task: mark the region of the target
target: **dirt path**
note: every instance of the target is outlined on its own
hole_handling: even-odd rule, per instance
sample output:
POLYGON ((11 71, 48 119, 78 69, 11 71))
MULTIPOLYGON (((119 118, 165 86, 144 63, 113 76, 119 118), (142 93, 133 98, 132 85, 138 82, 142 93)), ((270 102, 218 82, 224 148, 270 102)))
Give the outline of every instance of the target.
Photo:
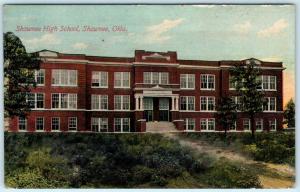
POLYGON ((175 133, 164 133, 165 136, 169 138, 179 140, 180 145, 189 147, 193 149, 197 152, 206 153, 218 159, 222 157, 232 161, 239 161, 246 164, 253 166, 254 169, 260 170, 258 174, 263 188, 293 188, 295 183, 295 169, 287 165, 283 164, 264 163, 264 162, 255 161, 244 155, 238 153, 229 147, 223 148, 225 147, 220 147, 214 146, 202 140, 193 140, 188 138, 180 137, 175 133), (265 171, 261 171, 262 168, 265 171))

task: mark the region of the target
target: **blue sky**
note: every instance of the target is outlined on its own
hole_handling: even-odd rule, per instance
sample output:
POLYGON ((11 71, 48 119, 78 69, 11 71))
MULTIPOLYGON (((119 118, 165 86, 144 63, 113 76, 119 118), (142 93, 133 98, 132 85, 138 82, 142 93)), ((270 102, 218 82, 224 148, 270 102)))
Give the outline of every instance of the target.
POLYGON ((152 51, 177 51, 179 59, 224 60, 236 60, 254 57, 262 60, 275 61, 282 61, 286 69, 284 75, 284 95, 285 101, 295 95, 294 73, 295 69, 295 7, 290 5, 274 5, 270 6, 258 5, 237 5, 233 6, 209 5, 191 6, 193 5, 154 6, 138 5, 119 6, 73 5, 56 5, 52 6, 40 5, 10 5, 4 7, 4 31, 12 31, 21 38, 28 51, 35 51, 43 49, 48 49, 60 52, 75 53, 81 53, 90 55, 113 56, 122 56, 133 57, 135 49, 140 49, 152 51), (77 26, 81 28, 86 25, 97 27, 108 27, 111 32, 16 32, 17 26, 33 27, 56 26, 77 26), (114 32, 110 29, 114 26, 124 26, 128 32, 114 32))

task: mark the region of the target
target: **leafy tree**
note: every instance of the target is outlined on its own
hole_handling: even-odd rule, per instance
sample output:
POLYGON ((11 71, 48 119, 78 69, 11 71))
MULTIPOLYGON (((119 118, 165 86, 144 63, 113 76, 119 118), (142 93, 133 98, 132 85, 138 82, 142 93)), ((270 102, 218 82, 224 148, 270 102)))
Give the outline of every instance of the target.
POLYGON ((248 65, 237 65, 234 67, 230 68, 231 82, 236 84, 236 92, 241 96, 241 102, 242 106, 241 111, 246 113, 250 117, 252 137, 254 138, 255 130, 255 115, 258 113, 263 111, 263 106, 267 103, 264 97, 264 93, 261 89, 261 80, 258 79, 261 73, 261 69, 260 68, 254 59, 250 59, 248 65))
POLYGON ((222 97, 219 102, 217 106, 218 116, 219 116, 218 120, 224 130, 225 136, 226 137, 228 129, 233 126, 234 126, 235 123, 237 118, 237 107, 235 103, 231 98, 227 97, 222 97))
POLYGON ((288 103, 286 105, 284 112, 284 116, 285 120, 284 123, 286 123, 288 127, 295 127, 295 104, 293 100, 291 98, 288 103))
POLYGON ((5 93, 4 97, 5 109, 5 116, 11 117, 14 116, 25 116, 26 112, 30 111, 29 103, 26 102, 26 92, 29 92, 31 88, 36 86, 34 75, 34 70, 39 68, 40 60, 33 54, 28 54, 22 42, 15 34, 11 32, 4 33, 4 75, 5 81, 4 85, 5 93))

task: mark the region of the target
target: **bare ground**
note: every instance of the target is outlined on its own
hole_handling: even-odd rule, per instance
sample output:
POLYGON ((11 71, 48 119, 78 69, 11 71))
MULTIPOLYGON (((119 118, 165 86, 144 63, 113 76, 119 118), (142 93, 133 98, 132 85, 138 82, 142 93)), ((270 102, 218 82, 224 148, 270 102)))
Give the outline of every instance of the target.
POLYGON ((237 152, 233 148, 229 147, 222 147, 214 146, 202 140, 194 140, 187 138, 181 137, 179 138, 178 134, 174 133, 164 133, 165 136, 169 138, 179 140, 180 145, 192 148, 197 153, 206 153, 218 159, 221 158, 225 158, 231 161, 237 161, 243 163, 252 167, 256 170, 259 176, 261 184, 262 184, 263 188, 293 188, 295 184, 295 169, 289 165, 283 164, 279 164, 267 163, 254 160, 247 156, 237 152))

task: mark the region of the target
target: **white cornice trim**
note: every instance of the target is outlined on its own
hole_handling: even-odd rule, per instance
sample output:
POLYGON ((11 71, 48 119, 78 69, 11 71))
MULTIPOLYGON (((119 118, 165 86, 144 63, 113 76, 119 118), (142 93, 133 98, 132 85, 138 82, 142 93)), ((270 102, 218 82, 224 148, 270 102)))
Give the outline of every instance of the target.
POLYGON ((180 65, 179 68, 183 68, 196 69, 205 69, 216 70, 220 70, 220 67, 210 66, 204 66, 190 65, 180 65))
POLYGON ((146 62, 133 62, 133 65, 143 66, 147 66, 151 65, 155 66, 170 67, 179 67, 180 64, 178 63, 162 63, 146 62))
MULTIPOLYGON (((277 70, 275 69, 279 70, 283 70, 287 68, 283 67, 267 67, 261 66, 257 68, 266 69, 272 69, 277 70)), ((221 65, 220 68, 230 68, 235 66, 225 65, 221 65)))
MULTIPOLYGON (((82 59, 68 59, 48 58, 43 58, 44 62, 62 63, 77 64, 97 65, 120 66, 147 66, 152 65, 150 66, 167 67, 174 67, 192 69, 200 69, 215 70, 219 70, 222 68, 228 68, 233 67, 235 66, 226 65, 222 65, 217 67, 215 66, 207 66, 187 65, 183 65, 179 63, 161 63, 141 62, 134 62, 130 63, 126 62, 111 62, 97 61, 93 61, 82 59)), ((261 69, 266 69, 273 70, 271 69, 278 70, 284 70, 287 68, 283 67, 263 67, 262 65, 261 69)))

